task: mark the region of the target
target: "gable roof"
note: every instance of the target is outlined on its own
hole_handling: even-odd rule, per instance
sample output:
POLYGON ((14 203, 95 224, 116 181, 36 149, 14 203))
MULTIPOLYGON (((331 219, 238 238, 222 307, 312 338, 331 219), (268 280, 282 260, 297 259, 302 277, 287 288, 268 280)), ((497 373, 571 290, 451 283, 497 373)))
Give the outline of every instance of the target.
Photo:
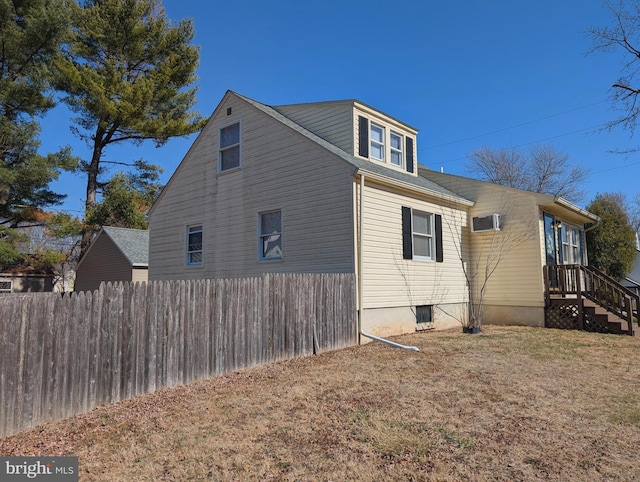
MULTIPOLYGON (((320 108, 327 106, 333 106, 346 105, 352 107, 357 107, 360 109, 384 116, 387 119, 402 126, 408 130, 417 133, 418 131, 416 128, 402 121, 367 104, 357 99, 345 99, 343 100, 335 100, 293 104, 287 104, 276 106, 270 106, 275 110, 282 113, 286 116, 286 113, 281 111, 286 111, 291 108, 305 107, 320 108)), ((237 95, 241 95, 234 92, 237 95)))
MULTIPOLYGON (((411 175, 382 166, 369 161, 359 159, 303 127, 277 110, 286 106, 280 106, 276 108, 266 105, 230 90, 227 90, 225 94, 214 110, 208 122, 192 144, 160 194, 149 209, 148 214, 151 215, 171 184, 174 176, 182 167, 185 160, 208 128, 227 97, 232 96, 244 101, 273 119, 297 132, 309 140, 333 154, 339 159, 351 166, 353 175, 359 174, 369 178, 414 191, 461 205, 468 206, 474 206, 473 202, 424 177, 411 175)), ((364 106, 372 110, 374 109, 357 100, 327 101, 327 103, 351 103, 364 106)))
POLYGON ((526 190, 507 186, 482 180, 470 178, 463 176, 435 171, 425 166, 419 166, 419 176, 427 178, 431 178, 436 182, 440 182, 446 185, 450 184, 451 180, 470 185, 482 185, 489 186, 493 189, 532 197, 536 205, 546 210, 555 215, 561 215, 569 218, 569 221, 592 224, 592 228, 589 229, 595 228, 600 222, 600 217, 590 212, 585 210, 561 197, 526 190))
POLYGON ((136 229, 115 227, 103 226, 80 261, 78 268, 91 251, 94 246, 97 239, 104 235, 108 237, 128 261, 132 267, 148 267, 149 249, 149 231, 136 229))
POLYGON ((144 230, 104 226, 102 229, 112 240, 118 248, 129 261, 133 267, 148 267, 149 248, 149 230, 144 230))
POLYGON ((238 97, 277 121, 292 129, 349 164, 353 167, 353 174, 368 175, 380 181, 386 181, 407 188, 417 190, 425 194, 464 205, 471 206, 473 202, 424 177, 411 175, 382 166, 369 161, 362 160, 348 153, 303 127, 281 113, 276 109, 234 92, 227 92, 238 97))

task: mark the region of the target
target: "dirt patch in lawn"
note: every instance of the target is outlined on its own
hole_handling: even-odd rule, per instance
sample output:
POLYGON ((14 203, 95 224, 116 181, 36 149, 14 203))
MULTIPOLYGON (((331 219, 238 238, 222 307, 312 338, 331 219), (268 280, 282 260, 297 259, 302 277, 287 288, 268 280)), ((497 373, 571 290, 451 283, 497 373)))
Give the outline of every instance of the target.
POLYGON ((0 439, 0 455, 78 455, 81 480, 129 481, 160 480, 559 480, 640 480, 640 338, 518 327, 487 327, 481 335, 464 335, 458 331, 421 333, 394 339, 420 348, 420 352, 406 351, 375 343, 302 359, 268 365, 146 395, 0 439))

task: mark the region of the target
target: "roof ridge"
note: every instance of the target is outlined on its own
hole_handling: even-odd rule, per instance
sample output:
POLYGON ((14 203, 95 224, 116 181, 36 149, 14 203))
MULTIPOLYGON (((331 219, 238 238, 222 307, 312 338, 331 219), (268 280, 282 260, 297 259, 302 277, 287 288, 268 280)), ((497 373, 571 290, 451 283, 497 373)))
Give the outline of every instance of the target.
POLYGON ((415 176, 390 169, 386 167, 377 165, 369 161, 361 160, 350 154, 314 133, 290 118, 283 114, 273 107, 252 99, 236 92, 229 91, 240 98, 276 120, 298 132, 323 148, 334 154, 349 164, 354 168, 354 174, 360 171, 366 171, 394 180, 409 183, 423 190, 430 191, 431 195, 443 196, 461 201, 464 204, 468 204, 470 201, 462 196, 435 182, 419 175, 415 176))

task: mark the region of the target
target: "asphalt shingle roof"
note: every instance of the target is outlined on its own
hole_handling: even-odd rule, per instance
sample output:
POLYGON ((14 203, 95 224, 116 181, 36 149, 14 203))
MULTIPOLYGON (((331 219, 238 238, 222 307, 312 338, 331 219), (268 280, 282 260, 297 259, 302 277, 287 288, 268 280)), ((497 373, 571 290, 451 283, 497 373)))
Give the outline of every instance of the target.
POLYGON ((405 183, 409 184, 438 196, 443 196, 464 204, 473 205, 471 201, 422 176, 415 176, 391 169, 381 165, 361 159, 349 154, 343 150, 308 130, 279 112, 276 108, 261 103, 237 93, 232 93, 263 112, 306 137, 350 164, 355 168, 354 173, 358 171, 369 172, 405 183))
POLYGON ((129 261, 132 266, 148 266, 149 250, 149 230, 144 230, 104 226, 103 230, 108 235, 129 261))

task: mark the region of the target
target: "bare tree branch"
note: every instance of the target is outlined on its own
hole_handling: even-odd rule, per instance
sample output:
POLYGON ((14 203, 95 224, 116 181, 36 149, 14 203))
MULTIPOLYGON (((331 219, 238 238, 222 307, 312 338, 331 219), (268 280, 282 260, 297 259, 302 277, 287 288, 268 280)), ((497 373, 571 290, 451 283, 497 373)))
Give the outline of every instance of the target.
POLYGON ((483 243, 469 244, 465 250, 469 228, 466 224, 466 213, 460 212, 450 218, 443 217, 443 221, 448 227, 457 256, 461 263, 468 289, 468 310, 459 321, 466 327, 481 327, 483 322, 485 301, 490 282, 506 258, 512 251, 531 239, 536 231, 537 218, 524 218, 516 212, 512 197, 504 195, 501 201, 501 210, 502 225, 500 230, 483 233, 474 233, 477 242, 482 237, 489 239, 483 243))
POLYGON ((499 148, 483 147, 472 152, 469 157, 472 162, 466 167, 471 176, 500 185, 561 197, 574 202, 580 201, 584 198, 583 183, 590 172, 586 167, 570 163, 568 155, 549 145, 538 145, 533 147, 527 152, 520 151, 514 148, 499 148))
POLYGON ((634 133, 640 113, 640 107, 638 103, 640 92, 640 86, 638 82, 638 75, 640 71, 640 12, 640 4, 636 1, 625 3, 625 0, 616 1, 605 1, 605 7, 611 17, 612 25, 603 27, 592 27, 587 31, 593 42, 593 48, 587 53, 622 51, 625 55, 621 63, 621 77, 612 84, 611 98, 614 108, 622 113, 620 117, 606 124, 604 129, 610 130, 619 126, 634 133))

